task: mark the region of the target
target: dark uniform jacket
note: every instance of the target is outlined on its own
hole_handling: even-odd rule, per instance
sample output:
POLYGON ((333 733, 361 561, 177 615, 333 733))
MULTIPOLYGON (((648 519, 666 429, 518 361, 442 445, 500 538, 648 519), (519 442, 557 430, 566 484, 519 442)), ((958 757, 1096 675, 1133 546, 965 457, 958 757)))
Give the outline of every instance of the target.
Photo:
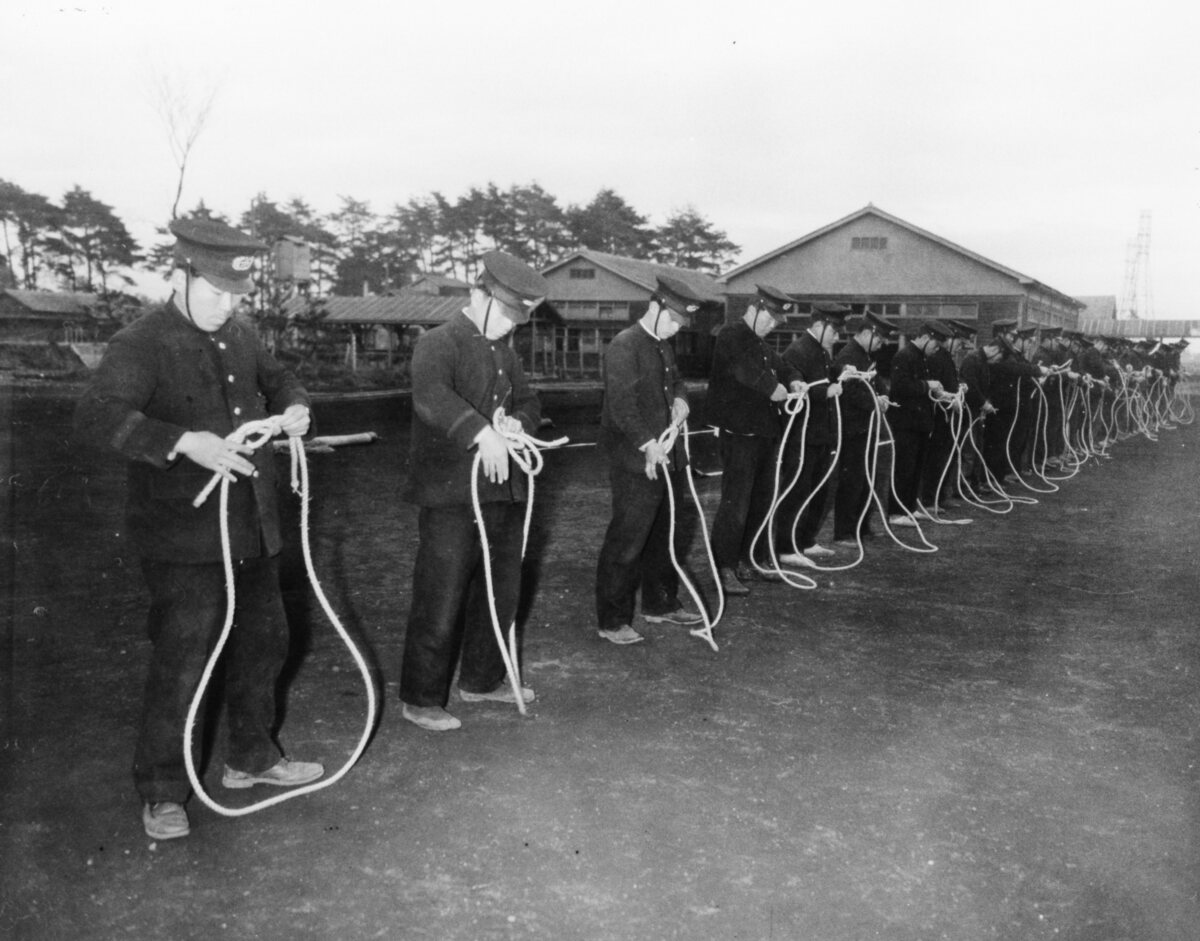
MULTIPOLYGON (((875 410, 875 396, 880 387, 878 377, 872 386, 858 379, 843 382, 843 393, 840 399, 843 437, 867 435, 871 417, 875 410)), ((872 356, 854 339, 850 339, 842 348, 834 359, 831 372, 835 379, 839 379, 844 369, 848 366, 863 372, 869 371, 873 364, 872 356)))
MULTIPOLYGON (((540 422, 540 404, 536 394, 529 386, 517 354, 505 340, 488 340, 462 311, 419 338, 412 356, 413 410, 410 475, 404 498, 424 508, 470 504, 475 454, 474 440, 481 430, 490 425, 497 407, 520 421, 526 433, 535 434, 540 422)), ((511 464, 509 478, 503 485, 490 482, 481 472, 477 473, 480 502, 521 502, 526 496, 526 476, 511 464)))
MULTIPOLYGON (((170 452, 186 431, 207 431, 224 437, 246 422, 279 414, 293 404, 309 404, 301 383, 263 348, 253 326, 235 317, 212 333, 197 328, 173 303, 140 319, 114 335, 76 414, 76 429, 82 440, 114 450, 130 460, 128 471, 127 526, 137 554, 153 560, 187 564, 218 562, 222 559, 218 494, 214 492, 199 509, 191 502, 212 478, 212 472, 170 452)), ((281 548, 272 447, 264 445, 248 458, 258 470, 257 476, 239 478, 229 489, 230 546, 233 559, 275 555, 281 548)))
POLYGON ((1028 392, 1030 388, 1030 381, 1040 375, 1040 369, 1019 354, 1005 352, 998 362, 991 364, 991 401, 998 410, 1011 414, 1017 407, 1019 386, 1028 392))
MULTIPOLYGON (((604 395, 601 417, 601 445, 616 465, 630 472, 644 472, 646 460, 641 446, 657 438, 670 425, 672 404, 676 398, 687 400, 686 388, 675 362, 674 351, 668 342, 657 340, 639 323, 635 323, 613 338, 604 354, 604 395)), ((687 465, 683 442, 678 440, 670 456, 670 469, 677 470, 687 465)))
POLYGON ((991 398, 991 367, 983 350, 978 349, 966 354, 959 367, 959 380, 966 385, 965 402, 975 417, 980 416, 983 404, 991 398))
POLYGON ((897 351, 892 361, 889 397, 896 406, 888 411, 888 420, 893 428, 902 428, 919 433, 932 431, 934 406, 929 396, 928 381, 930 377, 925 354, 912 342, 897 351))
MULTIPOLYGON (((794 372, 794 378, 810 383, 825 379, 831 379, 832 357, 812 335, 806 332, 792 342, 784 352, 783 360, 794 372)), ((807 395, 809 414, 806 437, 811 444, 832 440, 834 419, 827 394, 828 383, 809 388, 807 395)), ((797 422, 804 416, 798 415, 797 422)))
POLYGON ((943 347, 939 347, 937 351, 925 357, 928 371, 929 379, 939 381, 947 393, 953 394, 957 391, 959 382, 958 370, 950 352, 943 347))
POLYGON ((793 378, 797 378, 776 352, 742 320, 722 327, 715 340, 708 393, 708 421, 723 431, 772 438, 778 437, 782 430, 779 406, 769 398, 780 383, 788 385, 793 378))
POLYGON ((1100 351, 1094 348, 1086 348, 1080 358, 1079 367, 1077 371, 1085 373, 1097 380, 1103 380, 1107 378, 1114 383, 1120 383, 1119 375, 1115 367, 1105 357, 1100 351))

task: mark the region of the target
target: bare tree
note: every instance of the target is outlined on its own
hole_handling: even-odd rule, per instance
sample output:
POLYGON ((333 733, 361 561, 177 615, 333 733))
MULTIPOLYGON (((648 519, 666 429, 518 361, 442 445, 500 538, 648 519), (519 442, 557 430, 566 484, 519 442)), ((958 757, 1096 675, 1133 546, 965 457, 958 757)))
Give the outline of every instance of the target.
POLYGON ((192 149, 206 122, 213 105, 217 90, 215 85, 199 96, 194 97, 187 88, 180 86, 164 73, 155 73, 152 77, 152 103, 166 129, 171 153, 179 172, 175 197, 172 205, 171 218, 176 218, 178 205, 182 194, 187 165, 192 149))

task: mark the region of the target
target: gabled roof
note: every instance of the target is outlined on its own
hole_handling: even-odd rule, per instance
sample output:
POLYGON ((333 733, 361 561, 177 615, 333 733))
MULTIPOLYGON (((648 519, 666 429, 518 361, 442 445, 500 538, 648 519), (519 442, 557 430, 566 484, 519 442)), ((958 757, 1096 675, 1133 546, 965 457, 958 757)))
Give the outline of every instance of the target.
POLYGON ((421 274, 410 283, 389 293, 397 295, 416 292, 447 295, 452 293, 463 294, 468 294, 471 288, 471 284, 448 275, 435 273, 421 274))
POLYGON ((1079 296, 1074 298, 1086 307, 1080 311, 1081 322, 1083 318, 1100 318, 1115 319, 1117 315, 1117 301, 1115 295, 1105 296, 1079 296))
POLYGON ((99 303, 100 298, 96 294, 81 292, 59 292, 7 289, 3 293, 33 313, 47 315, 90 316, 92 307, 99 303))
MULTIPOLYGON (((465 306, 462 296, 442 296, 417 292, 409 292, 393 296, 355 296, 351 297, 331 296, 321 299, 327 314, 325 323, 361 324, 434 325, 444 322, 465 306)), ((293 315, 302 312, 306 306, 304 298, 294 298, 284 306, 288 314, 293 315)))
POLYGON ((585 249, 576 252, 541 270, 542 275, 546 276, 578 259, 582 259, 650 292, 656 291, 658 275, 663 275, 680 280, 700 296, 715 303, 723 303, 725 299, 721 284, 714 278, 704 272, 585 249))
POLYGON ((875 216, 933 242, 1012 279, 1028 288, 1033 288, 1053 295, 1070 306, 1081 307, 1080 302, 1032 278, 892 215, 868 203, 865 207, 819 229, 739 266, 721 276, 720 281, 727 284, 730 279, 800 247, 852 222, 869 215, 875 216))

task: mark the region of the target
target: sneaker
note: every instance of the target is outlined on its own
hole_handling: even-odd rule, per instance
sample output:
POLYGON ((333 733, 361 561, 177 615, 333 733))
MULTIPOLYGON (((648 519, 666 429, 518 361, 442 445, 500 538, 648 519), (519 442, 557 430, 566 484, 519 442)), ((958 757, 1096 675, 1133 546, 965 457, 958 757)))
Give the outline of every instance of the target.
MULTIPOLYGON (((515 704, 516 700, 511 684, 505 680, 496 690, 484 693, 472 692, 459 688, 459 696, 463 702, 479 702, 488 701, 515 704)), ((522 696, 525 704, 533 702, 535 698, 535 694, 532 688, 522 686, 522 696)))
POLYGON ((453 730, 461 728, 462 722, 441 707, 434 706, 426 707, 415 706, 405 703, 402 707, 402 717, 426 730, 439 732, 453 730))
POLYGON ((893 515, 888 518, 888 524, 892 527, 917 527, 918 523, 914 519, 904 515, 893 515))
POLYGON ((682 605, 673 611, 656 614, 650 614, 643 612, 643 619, 649 623, 669 623, 681 625, 692 625, 703 621, 703 617, 699 612, 682 605))
POLYGON ((189 820, 183 805, 176 802, 165 801, 144 804, 142 818, 145 831, 150 838, 157 840, 168 840, 187 836, 190 831, 189 820))
POLYGON ((226 765, 221 783, 225 788, 236 789, 248 788, 257 784, 266 784, 284 787, 291 787, 306 784, 316 780, 324 774, 324 769, 321 763, 294 761, 282 757, 274 766, 262 772, 252 773, 235 770, 226 765))
POLYGON ((616 629, 599 629, 598 633, 600 637, 614 644, 621 645, 628 645, 640 642, 644 640, 643 636, 635 631, 630 625, 624 624, 616 629))
POLYGON ((810 558, 825 558, 833 556, 837 553, 833 550, 822 546, 817 543, 803 550, 803 554, 810 558))
MULTIPOLYGON (((779 556, 779 562, 783 565, 793 567, 805 567, 810 568, 814 567, 816 563, 807 555, 803 553, 784 553, 779 556)), ((829 550, 823 550, 829 554, 834 554, 829 550)))

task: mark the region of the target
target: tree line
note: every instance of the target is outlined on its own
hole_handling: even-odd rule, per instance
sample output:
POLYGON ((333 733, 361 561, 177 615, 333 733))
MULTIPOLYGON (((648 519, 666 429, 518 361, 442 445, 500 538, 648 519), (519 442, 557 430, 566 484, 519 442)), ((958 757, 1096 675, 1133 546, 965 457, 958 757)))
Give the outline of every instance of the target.
MULTIPOLYGON (((311 294, 381 293, 404 286, 417 274, 440 273, 472 281, 483 253, 495 249, 507 251, 539 269, 581 248, 716 273, 730 267, 740 249, 691 205, 673 212, 662 225, 654 226, 612 188, 601 188, 587 205, 564 205, 534 181, 525 185, 472 187, 454 200, 437 191, 396 204, 383 215, 372 210, 368 202, 342 195, 337 210, 321 215, 300 197, 280 204, 261 192, 235 220, 200 203, 183 216, 219 219, 249 231, 269 244, 285 237, 302 240, 311 247, 311 294)), ((76 184, 58 203, 0 178, 0 229, 4 258, 0 260, 0 285, 32 289, 52 283, 61 289, 118 295, 134 283, 130 273, 135 267, 167 273, 170 267, 172 241, 165 227, 158 230, 159 241, 144 248, 135 241, 113 209, 76 184)))

